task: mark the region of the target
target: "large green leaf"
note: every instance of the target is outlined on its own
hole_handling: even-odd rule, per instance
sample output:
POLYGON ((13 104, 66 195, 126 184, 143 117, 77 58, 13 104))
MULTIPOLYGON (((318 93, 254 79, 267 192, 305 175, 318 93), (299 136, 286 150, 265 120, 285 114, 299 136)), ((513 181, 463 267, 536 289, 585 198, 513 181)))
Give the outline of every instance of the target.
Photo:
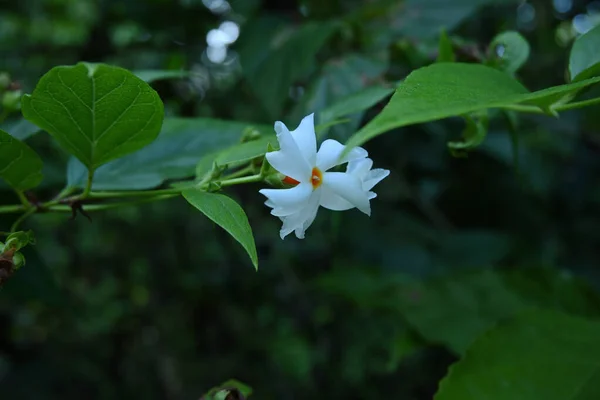
POLYGON ((241 244, 248 254, 255 268, 258 269, 258 258, 252 231, 246 215, 242 208, 232 199, 222 194, 210 193, 196 189, 190 189, 181 192, 185 199, 209 218, 224 229, 235 239, 241 244))
POLYGON ((600 50, 600 25, 598 25, 576 39, 572 47, 569 60, 569 72, 572 81, 579 81, 600 74, 600 50))
POLYGON ((29 146, 10 135, 6 132, 0 130, 0 177, 16 190, 25 190, 30 189, 38 185, 42 179, 42 170, 43 164, 40 158, 29 146))
POLYGON ((458 354, 463 354, 473 340, 500 320, 514 315, 530 307, 543 307, 585 315, 600 315, 600 299, 594 291, 578 280, 553 269, 536 268, 516 271, 497 271, 489 269, 461 273, 403 285, 399 304, 401 311, 407 320, 422 335, 431 342, 444 344, 458 354))
MULTIPOLYGON (((262 62, 248 65, 244 65, 246 77, 256 95, 274 119, 280 115, 286 100, 289 96, 289 91, 294 81, 300 78, 310 71, 315 65, 317 53, 338 26, 334 23, 323 23, 311 22, 302 26, 290 35, 288 39, 282 41, 280 37, 271 38, 271 43, 262 43, 262 47, 270 47, 272 51, 262 62)), ((247 62, 243 58, 242 63, 247 62)))
POLYGON ((527 399, 562 400, 594 400, 600 397, 600 322, 559 313, 544 311, 529 311, 501 324, 478 339, 469 349, 463 359, 452 366, 449 373, 442 381, 434 400, 504 400, 527 399))
POLYGON ((394 128, 461 115, 490 108, 499 108, 518 103, 525 103, 547 108, 566 94, 573 93, 589 85, 600 82, 600 78, 594 78, 574 83, 553 87, 535 92, 530 92, 516 80, 506 73, 493 68, 477 64, 453 63, 437 63, 414 71, 398 87, 394 95, 383 111, 353 136, 348 142, 349 147, 361 144, 394 128))
POLYGON ((32 94, 23 96, 22 110, 25 117, 48 132, 69 152, 75 156, 87 167, 93 170, 105 163, 133 152, 151 143, 159 134, 164 112, 162 102, 156 92, 146 83, 125 69, 101 64, 80 63, 74 66, 62 66, 53 68, 41 78, 32 94))
MULTIPOLYGON (((203 118, 166 118, 160 135, 152 144, 132 154, 105 164, 97 169, 94 176, 92 188, 96 190, 139 190, 152 188, 158 186, 168 179, 179 179, 194 176, 196 165, 200 159, 207 155, 238 143, 244 130, 251 125, 247 123, 203 118)), ((81 162, 73 158, 68 165, 67 178, 69 186, 83 186, 88 171, 81 162)), ((261 125, 253 127, 262 133, 271 133, 273 128, 261 125)))

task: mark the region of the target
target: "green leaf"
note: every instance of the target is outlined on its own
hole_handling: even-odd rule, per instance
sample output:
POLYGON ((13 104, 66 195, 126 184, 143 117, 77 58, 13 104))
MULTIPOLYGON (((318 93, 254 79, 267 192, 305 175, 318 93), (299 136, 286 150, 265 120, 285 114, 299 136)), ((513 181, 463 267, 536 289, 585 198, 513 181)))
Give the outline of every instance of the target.
POLYGON ((466 151, 471 151, 480 145, 484 140, 487 134, 488 126, 488 122, 487 111, 478 116, 465 116, 466 126, 462 134, 463 140, 461 141, 456 141, 448 142, 448 146, 451 152, 455 156, 464 156, 466 151))
POLYGON ((337 23, 322 23, 310 22, 300 27, 297 31, 293 32, 286 41, 277 36, 271 39, 271 43, 263 43, 262 47, 269 46, 272 51, 262 62, 244 66, 245 71, 248 82, 257 96, 271 116, 275 118, 281 114, 285 102, 288 98, 289 90, 293 83, 311 70, 316 64, 315 56, 320 49, 337 28, 337 23))
POLYGON ((20 231, 11 233, 7 238, 0 252, 9 250, 18 251, 22 249, 28 245, 36 243, 35 237, 32 230, 27 231, 20 231))
POLYGON ((265 155, 269 144, 278 148, 278 142, 275 135, 271 134, 255 140, 234 145, 221 151, 209 154, 200 159, 196 166, 196 177, 202 179, 212 168, 214 161, 220 166, 234 167, 250 161, 254 159, 265 155))
POLYGON ((342 115, 348 115, 350 121, 346 124, 332 128, 329 135, 345 141, 350 134, 355 132, 360 123, 363 115, 362 111, 370 106, 364 107, 371 101, 376 104, 378 95, 384 96, 382 86, 373 86, 378 89, 366 89, 370 84, 381 80, 387 68, 387 61, 373 58, 368 58, 358 54, 351 54, 343 58, 331 60, 326 63, 320 76, 308 89, 294 108, 289 118, 290 121, 299 121, 309 113, 316 112, 319 123, 325 123, 331 118, 336 118, 335 114, 342 115), (364 98, 360 100, 362 90, 367 90, 364 98), (356 108, 361 101, 365 101, 361 106, 362 110, 356 108), (338 102, 347 104, 337 105, 338 102))
POLYGON ((493 52, 492 58, 493 62, 497 62, 500 69, 512 74, 518 70, 527 62, 530 52, 530 46, 526 39, 519 33, 515 31, 506 31, 494 37, 490 44, 490 51, 493 52))
POLYGON ((463 354, 473 340, 500 320, 514 315, 532 307, 540 307, 586 315, 600 315, 600 299, 587 285, 563 272, 551 269, 532 268, 523 270, 509 271, 498 271, 490 269, 464 272, 403 285, 400 289, 401 297, 399 305, 405 318, 422 335, 431 342, 444 344, 458 354, 463 354))
POLYGON ((599 77, 564 85, 549 88, 532 93, 506 73, 484 65, 459 63, 437 63, 414 71, 399 85, 390 101, 381 113, 350 138, 346 151, 392 129, 401 127, 470 113, 491 108, 500 108, 519 103, 530 104, 543 108, 547 108, 567 94, 573 93, 587 86, 600 82, 599 77))
POLYGON ((41 159, 29 146, 8 134, 0 129, 0 178, 4 179, 11 187, 17 190, 25 190, 30 189, 38 185, 42 179, 42 170, 43 164, 41 159))
MULTIPOLYGON (((168 179, 180 179, 194 176, 196 166, 203 157, 229 147, 238 143, 246 127, 252 126, 262 134, 272 133, 271 126, 253 125, 248 123, 204 118, 165 118, 161 134, 152 144, 132 154, 106 164, 97 169, 94 176, 92 188, 96 190, 140 190, 153 188, 158 186, 168 179)), ((73 158, 69 162, 67 173, 68 186, 83 186, 88 170, 77 160, 73 158)), ((208 163, 210 168, 214 159, 208 163)))
POLYGON ((596 76, 600 73, 600 53, 598 50, 600 47, 600 24, 593 28, 576 39, 572 47, 569 60, 569 71, 571 79, 574 82, 596 76))
POLYGON ((148 83, 161 80, 178 79, 182 79, 186 78, 190 76, 190 72, 182 70, 136 70, 131 72, 142 80, 148 83))
POLYGON ((394 20, 391 27, 394 32, 398 32, 410 37, 414 37, 423 39, 436 36, 443 29, 450 31, 471 15, 475 13, 478 9, 486 5, 503 2, 506 3, 516 3, 518 0, 454 0, 450 2, 446 0, 405 0, 398 6, 394 20))
POLYGON ((451 367, 448 375, 442 381, 434 400, 504 400, 527 399, 562 400, 592 400, 600 398, 600 340, 600 322, 548 311, 529 311, 499 325, 478 339, 467 352, 465 357, 451 367))
POLYGON ((246 215, 242 208, 232 199, 222 194, 210 193, 196 189, 191 189, 181 192, 185 199, 209 218, 224 229, 235 239, 241 244, 248 254, 255 268, 258 269, 258 258, 252 231, 246 215))
POLYGON ((444 28, 441 32, 439 41, 438 50, 438 54, 436 62, 455 62, 455 56, 452 43, 447 34, 444 28))
POLYGON ((372 86, 342 98, 319 113, 318 118, 320 124, 328 123, 340 117, 357 113, 365 110, 373 106, 383 99, 390 95, 395 89, 383 86, 372 86))
POLYGON ((80 63, 74 66, 62 66, 53 68, 41 78, 32 94, 24 96, 22 102, 23 116, 45 130, 53 136, 65 150, 77 157, 87 167, 93 170, 105 163, 133 152, 151 143, 159 133, 163 118, 163 105, 157 93, 146 83, 125 69, 101 64, 80 63))

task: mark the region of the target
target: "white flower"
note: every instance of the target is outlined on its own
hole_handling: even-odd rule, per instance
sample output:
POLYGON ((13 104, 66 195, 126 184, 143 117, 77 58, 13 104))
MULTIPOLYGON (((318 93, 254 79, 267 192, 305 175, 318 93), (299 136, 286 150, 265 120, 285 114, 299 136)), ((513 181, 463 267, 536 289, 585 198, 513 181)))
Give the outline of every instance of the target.
POLYGON ((290 132, 283 122, 277 121, 274 126, 280 146, 280 150, 266 154, 266 158, 273 168, 285 176, 284 182, 295 184, 295 187, 288 189, 264 189, 259 192, 267 197, 266 205, 272 208, 271 214, 280 218, 284 222, 279 235, 282 239, 293 231, 298 238, 302 239, 306 230, 315 219, 319 206, 338 211, 355 208, 370 216, 370 200, 377 195, 370 190, 389 174, 388 170, 379 169, 371 170, 373 163, 365 149, 358 147, 353 148, 346 156, 340 158, 345 146, 337 141, 329 139, 324 141, 317 153, 314 125, 314 113, 303 118, 296 130, 290 132), (326 172, 332 168, 348 162, 347 172, 326 172))

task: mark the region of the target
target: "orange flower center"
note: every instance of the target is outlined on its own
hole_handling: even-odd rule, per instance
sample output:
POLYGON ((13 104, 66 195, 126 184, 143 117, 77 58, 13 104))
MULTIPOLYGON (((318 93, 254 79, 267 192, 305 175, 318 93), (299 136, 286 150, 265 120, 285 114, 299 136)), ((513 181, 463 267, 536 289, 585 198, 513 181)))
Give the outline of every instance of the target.
POLYGON ((313 187, 313 190, 318 188, 322 183, 323 178, 322 173, 319 169, 315 167, 312 170, 311 182, 313 187))
MULTIPOLYGON (((318 188, 322 183, 322 178, 323 180, 322 172, 316 167, 312 169, 311 178, 311 183, 313 187, 313 190, 318 188)), ((287 176, 285 176, 282 180, 282 182, 291 185, 298 185, 300 182, 291 177, 287 176)))
POLYGON ((292 185, 296 185, 300 183, 300 182, 288 176, 286 176, 282 181, 287 184, 292 185))

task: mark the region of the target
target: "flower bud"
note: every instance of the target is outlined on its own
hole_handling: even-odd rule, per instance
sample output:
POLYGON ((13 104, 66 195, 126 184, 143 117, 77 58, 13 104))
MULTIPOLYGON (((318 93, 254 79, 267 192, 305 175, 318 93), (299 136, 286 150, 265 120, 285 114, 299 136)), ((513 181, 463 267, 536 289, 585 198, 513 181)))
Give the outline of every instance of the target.
POLYGON ((284 181, 285 177, 286 176, 278 172, 267 174, 264 180, 271 186, 275 188, 284 189, 290 188, 294 186, 287 184, 284 181))
POLYGON ((22 253, 18 252, 16 252, 13 256, 12 261, 14 268, 15 271, 19 269, 24 265, 25 265, 25 258, 22 253))
POLYGON ((259 131, 256 129, 252 127, 249 127, 245 128, 242 134, 241 142, 243 143, 259 139, 261 135, 259 131))

